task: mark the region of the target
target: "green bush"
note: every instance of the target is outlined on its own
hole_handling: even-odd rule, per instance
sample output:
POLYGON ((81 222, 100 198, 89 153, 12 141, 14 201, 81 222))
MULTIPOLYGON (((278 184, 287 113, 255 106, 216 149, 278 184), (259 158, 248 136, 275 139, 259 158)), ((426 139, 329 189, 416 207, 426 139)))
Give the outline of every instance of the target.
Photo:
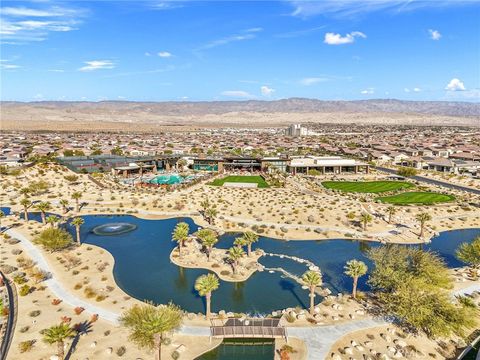
POLYGON ((58 228, 47 228, 40 233, 34 240, 34 242, 43 246, 47 250, 52 251, 56 251, 64 249, 68 247, 73 243, 73 239, 71 235, 65 230, 58 228))
POLYGON ((31 291, 31 287, 30 286, 25 284, 25 285, 22 286, 19 291, 20 296, 24 296, 28 295, 31 291))

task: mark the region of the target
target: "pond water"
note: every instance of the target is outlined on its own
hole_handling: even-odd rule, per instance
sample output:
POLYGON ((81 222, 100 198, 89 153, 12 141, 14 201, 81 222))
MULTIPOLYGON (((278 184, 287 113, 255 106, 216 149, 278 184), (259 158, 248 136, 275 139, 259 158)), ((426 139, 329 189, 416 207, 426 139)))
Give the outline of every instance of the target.
MULTIPOLYGON (((189 218, 178 218, 162 220, 146 220, 126 215, 119 216, 84 216, 85 222, 81 229, 83 242, 99 246, 109 251, 115 257, 114 276, 117 284, 130 295, 139 299, 161 303, 174 302, 189 312, 204 312, 204 298, 200 297, 194 289, 195 279, 208 271, 200 269, 188 269, 179 267, 170 262, 169 255, 177 243, 171 242, 171 234, 177 222, 184 221, 190 225, 190 232, 195 231, 199 227, 189 218), (100 236, 93 233, 91 229, 104 224, 117 222, 134 224, 138 227, 130 232, 114 236, 100 236)), ((224 310, 258 315, 289 307, 300 306, 305 307, 308 303, 308 293, 296 282, 288 278, 283 278, 279 272, 255 272, 246 282, 234 283, 221 281, 219 289, 212 295, 212 311, 224 310)), ((261 237, 253 248, 259 247, 269 253, 281 254, 307 259, 321 268, 324 285, 335 293, 351 291, 352 280, 343 274, 343 267, 347 261, 354 258, 362 260, 372 266, 364 254, 369 248, 378 244, 370 242, 347 240, 297 241, 284 241, 261 237)), ((464 265, 455 258, 454 253, 460 243, 472 241, 476 236, 480 236, 480 229, 467 229, 445 232, 433 239, 432 243, 422 247, 438 252, 445 260, 449 267, 456 267, 464 265)), ((280 267, 296 275, 300 275, 307 270, 307 266, 287 258, 265 256, 259 261, 268 268, 280 267)), ((221 237, 217 247, 226 248, 231 246, 236 234, 226 234, 221 237)), ((366 289, 366 276, 359 280, 359 289, 366 289)), ((74 229, 69 226, 69 231, 73 233, 74 229)))
POLYGON ((247 359, 252 360, 270 360, 274 359, 274 350, 275 352, 274 340, 262 339, 225 339, 219 346, 207 353, 195 359, 198 360, 243 360, 247 359))

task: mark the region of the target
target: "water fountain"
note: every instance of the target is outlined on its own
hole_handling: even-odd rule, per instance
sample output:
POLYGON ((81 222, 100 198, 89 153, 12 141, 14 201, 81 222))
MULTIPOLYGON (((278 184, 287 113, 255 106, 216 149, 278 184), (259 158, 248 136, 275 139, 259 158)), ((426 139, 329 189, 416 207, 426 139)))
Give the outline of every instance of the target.
POLYGON ((109 223, 97 226, 93 228, 92 232, 97 235, 102 236, 118 235, 133 231, 138 227, 134 224, 121 222, 122 223, 109 223))

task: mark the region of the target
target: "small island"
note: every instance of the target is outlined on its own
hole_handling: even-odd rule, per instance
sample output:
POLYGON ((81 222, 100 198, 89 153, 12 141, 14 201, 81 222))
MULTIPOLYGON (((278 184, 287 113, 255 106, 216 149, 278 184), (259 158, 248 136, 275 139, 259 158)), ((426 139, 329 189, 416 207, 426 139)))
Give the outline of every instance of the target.
POLYGON ((187 223, 178 223, 172 235, 173 240, 177 242, 178 246, 173 249, 170 255, 170 260, 178 266, 188 268, 200 268, 212 271, 223 281, 236 282, 241 282, 245 281, 254 273, 258 270, 263 272, 263 266, 258 262, 259 258, 265 254, 263 250, 259 249, 252 251, 251 247, 253 243, 258 242, 258 235, 252 232, 247 232, 235 239, 234 246, 228 249, 215 248, 214 246, 218 241, 218 235, 214 230, 208 229, 201 229, 190 235, 187 223))

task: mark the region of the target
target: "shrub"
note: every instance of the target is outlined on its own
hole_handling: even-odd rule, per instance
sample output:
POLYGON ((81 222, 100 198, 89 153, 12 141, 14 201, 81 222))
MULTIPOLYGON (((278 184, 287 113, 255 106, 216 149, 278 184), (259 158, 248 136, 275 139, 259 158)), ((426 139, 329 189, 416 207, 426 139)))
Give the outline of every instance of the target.
POLYGON ((172 359, 176 360, 180 358, 180 353, 176 350, 174 351, 173 351, 171 355, 172 359))
POLYGON ((30 286, 25 284, 21 287, 19 292, 20 296, 24 296, 28 295, 31 291, 32 290, 30 286))
POLYGON ((20 342, 18 346, 19 346, 19 350, 21 354, 22 353, 28 352, 32 349, 35 342, 35 340, 28 340, 26 341, 20 342))
POLYGON ((126 352, 126 348, 123 346, 122 346, 118 348, 116 352, 116 353, 119 357, 123 356, 126 352))
POLYGON ((82 307, 76 307, 75 306, 74 311, 76 315, 80 315, 85 309, 82 307))
POLYGON ((71 235, 67 231, 60 228, 49 228, 42 231, 34 240, 34 242, 41 245, 46 249, 50 251, 56 251, 64 249, 71 245, 73 243, 73 239, 71 235))
POLYGON ((39 310, 34 310, 30 312, 29 315, 31 317, 38 317, 41 313, 41 311, 39 310))
POLYGON ((292 313, 287 313, 285 316, 285 320, 290 323, 292 323, 296 321, 296 319, 295 315, 291 314, 292 313))

